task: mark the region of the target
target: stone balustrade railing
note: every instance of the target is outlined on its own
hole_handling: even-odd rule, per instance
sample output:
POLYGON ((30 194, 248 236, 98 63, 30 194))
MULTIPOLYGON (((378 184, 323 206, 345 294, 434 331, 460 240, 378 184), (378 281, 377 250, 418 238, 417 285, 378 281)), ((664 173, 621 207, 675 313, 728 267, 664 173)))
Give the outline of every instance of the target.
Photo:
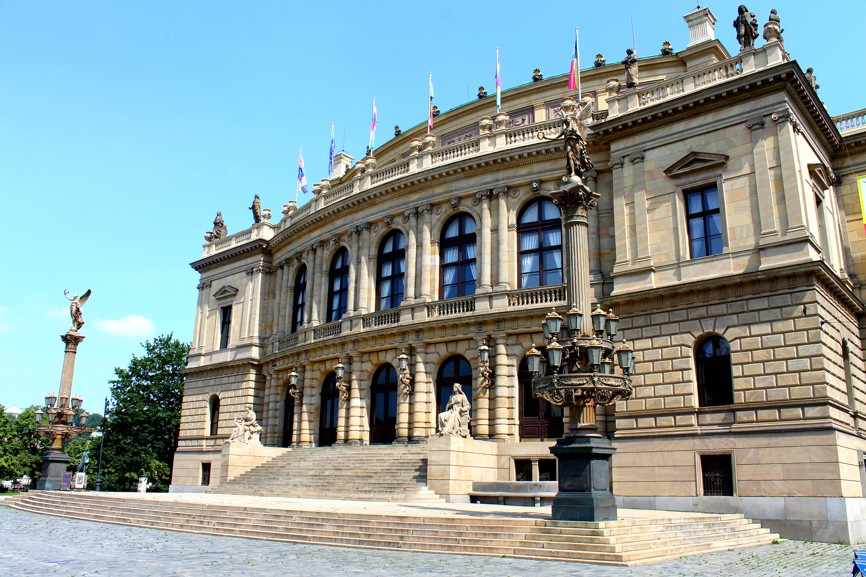
POLYGON ((342 331, 342 321, 337 321, 317 326, 313 330, 313 338, 316 339, 340 335, 342 331))
POLYGON ((834 117, 833 119, 840 133, 858 130, 866 128, 866 109, 862 109, 847 114, 834 117))
POLYGON ((640 106, 644 106, 681 94, 685 91, 685 83, 684 78, 680 77, 668 82, 657 84, 648 88, 639 90, 638 94, 640 106))
POLYGON ((480 147, 480 138, 475 138, 470 140, 466 140, 450 146, 443 148, 434 151, 432 156, 433 164, 437 164, 452 161, 479 153, 480 147))
POLYGON ((376 185, 381 183, 404 175, 410 173, 410 162, 407 160, 391 165, 387 166, 375 171, 371 175, 371 184, 376 185))
POLYGON ((475 311, 475 296, 461 299, 453 299, 435 302, 427 305, 427 314, 428 318, 456 315, 470 313, 475 311))
POLYGON ((262 239, 266 240, 272 238, 276 227, 271 223, 267 221, 263 221, 250 228, 228 236, 224 238, 206 242, 203 249, 203 257, 209 256, 216 253, 224 251, 245 243, 251 240, 262 239))
POLYGON ((400 314, 399 310, 389 310, 385 311, 373 313, 365 315, 362 320, 362 324, 363 328, 371 328, 396 324, 398 324, 400 320, 400 314))
POLYGON ((562 285, 558 286, 549 286, 508 292, 508 307, 517 307, 537 305, 545 305, 564 304, 566 299, 565 286, 562 285))
POLYGON ((355 182, 350 182, 346 184, 329 191, 324 196, 324 204, 327 205, 342 199, 353 194, 355 186, 355 182))

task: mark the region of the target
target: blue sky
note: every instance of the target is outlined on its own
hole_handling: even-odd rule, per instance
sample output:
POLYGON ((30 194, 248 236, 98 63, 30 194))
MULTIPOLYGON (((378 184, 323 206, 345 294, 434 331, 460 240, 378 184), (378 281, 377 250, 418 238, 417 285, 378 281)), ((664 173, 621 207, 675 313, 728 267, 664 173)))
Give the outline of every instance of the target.
MULTIPOLYGON (((395 123, 407 129, 426 120, 427 74, 433 72, 437 106, 446 111, 474 98, 478 85, 494 88, 495 49, 498 45, 505 89, 527 82, 536 66, 548 77, 567 72, 576 25, 580 28, 582 66, 588 67, 598 51, 617 63, 632 43, 631 19, 639 56, 656 55, 665 39, 680 51, 689 41, 682 15, 694 9, 695 2, 622 2, 564 9, 561 4, 438 1, 425 5, 402 2, 166 1, 0 1, 0 219, 5 242, 0 257, 0 404, 27 407, 58 388, 63 352, 60 336, 70 325, 64 288, 81 293, 90 287, 94 295, 84 307, 86 339, 78 351, 74 388, 90 411, 101 410, 115 366, 125 367, 144 341, 165 332, 191 341, 198 277, 188 264, 200 257, 203 235, 220 209, 231 234, 252 224, 249 208, 254 193, 278 216, 282 205, 294 198, 298 151, 302 145, 310 184, 326 176, 330 126, 336 123, 337 147, 362 158, 369 134, 371 99, 376 96, 379 120, 378 145, 390 139, 395 123)), ((779 9, 787 50, 805 67, 814 66, 827 108, 834 115, 866 107, 859 35, 851 30, 866 19, 866 3, 829 0, 818 4, 802 1, 747 4, 763 25, 771 7, 779 9)), ((716 35, 732 53, 738 49, 732 25, 739 2, 707 3, 717 17, 716 35)))

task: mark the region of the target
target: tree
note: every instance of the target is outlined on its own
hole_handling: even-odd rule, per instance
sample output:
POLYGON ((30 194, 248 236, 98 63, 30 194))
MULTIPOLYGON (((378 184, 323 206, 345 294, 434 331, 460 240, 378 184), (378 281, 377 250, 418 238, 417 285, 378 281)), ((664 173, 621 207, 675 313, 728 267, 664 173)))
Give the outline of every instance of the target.
POLYGON ((50 438, 46 435, 36 433, 35 407, 29 407, 14 419, 5 414, 2 404, 0 406, 0 480, 18 479, 25 475, 30 477, 34 483, 41 474, 42 456, 47 450, 50 445, 50 438))
POLYGON ((103 482, 108 490, 135 490, 139 475, 146 475, 155 490, 166 490, 170 481, 172 459, 177 446, 183 388, 183 371, 190 345, 181 342, 169 334, 144 343, 145 355, 141 357, 133 356, 127 369, 115 368, 116 379, 110 381, 111 387, 110 418, 106 424, 103 460, 103 482))

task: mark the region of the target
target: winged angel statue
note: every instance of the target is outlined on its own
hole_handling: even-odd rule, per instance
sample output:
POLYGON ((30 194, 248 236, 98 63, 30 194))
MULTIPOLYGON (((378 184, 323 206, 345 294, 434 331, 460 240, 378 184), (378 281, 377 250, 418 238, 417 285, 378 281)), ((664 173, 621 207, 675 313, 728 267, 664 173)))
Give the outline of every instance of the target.
POLYGON ((586 138, 594 109, 593 100, 584 97, 577 106, 569 97, 561 105, 560 114, 562 118, 562 127, 560 133, 551 139, 539 131, 538 138, 546 140, 555 140, 563 138, 566 150, 566 168, 568 176, 582 178, 585 172, 591 171, 594 165, 588 157, 587 152, 586 138))
POLYGON ((72 320, 72 326, 71 330, 76 332, 85 324, 82 316, 81 308, 87 301, 93 292, 89 288, 83 295, 73 294, 72 299, 68 295, 70 290, 66 289, 64 291, 64 295, 70 302, 70 313, 72 320))

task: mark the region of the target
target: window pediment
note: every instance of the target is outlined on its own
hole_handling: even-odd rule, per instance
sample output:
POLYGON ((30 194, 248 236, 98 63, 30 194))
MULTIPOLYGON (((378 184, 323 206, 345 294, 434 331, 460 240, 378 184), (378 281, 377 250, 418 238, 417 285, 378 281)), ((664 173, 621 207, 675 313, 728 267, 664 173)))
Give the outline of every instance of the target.
POLYGON ((832 172, 828 170, 826 166, 821 163, 810 163, 808 166, 809 173, 814 182, 819 186, 820 190, 828 190, 834 182, 835 176, 832 172))
POLYGON ((663 171, 668 177, 673 178, 693 173, 697 171, 712 168, 722 168, 727 162, 730 156, 723 154, 692 151, 663 171))
POLYGON ((239 291, 237 288, 230 285, 224 285, 217 290, 217 291, 213 293, 212 297, 218 300, 233 298, 239 291))

